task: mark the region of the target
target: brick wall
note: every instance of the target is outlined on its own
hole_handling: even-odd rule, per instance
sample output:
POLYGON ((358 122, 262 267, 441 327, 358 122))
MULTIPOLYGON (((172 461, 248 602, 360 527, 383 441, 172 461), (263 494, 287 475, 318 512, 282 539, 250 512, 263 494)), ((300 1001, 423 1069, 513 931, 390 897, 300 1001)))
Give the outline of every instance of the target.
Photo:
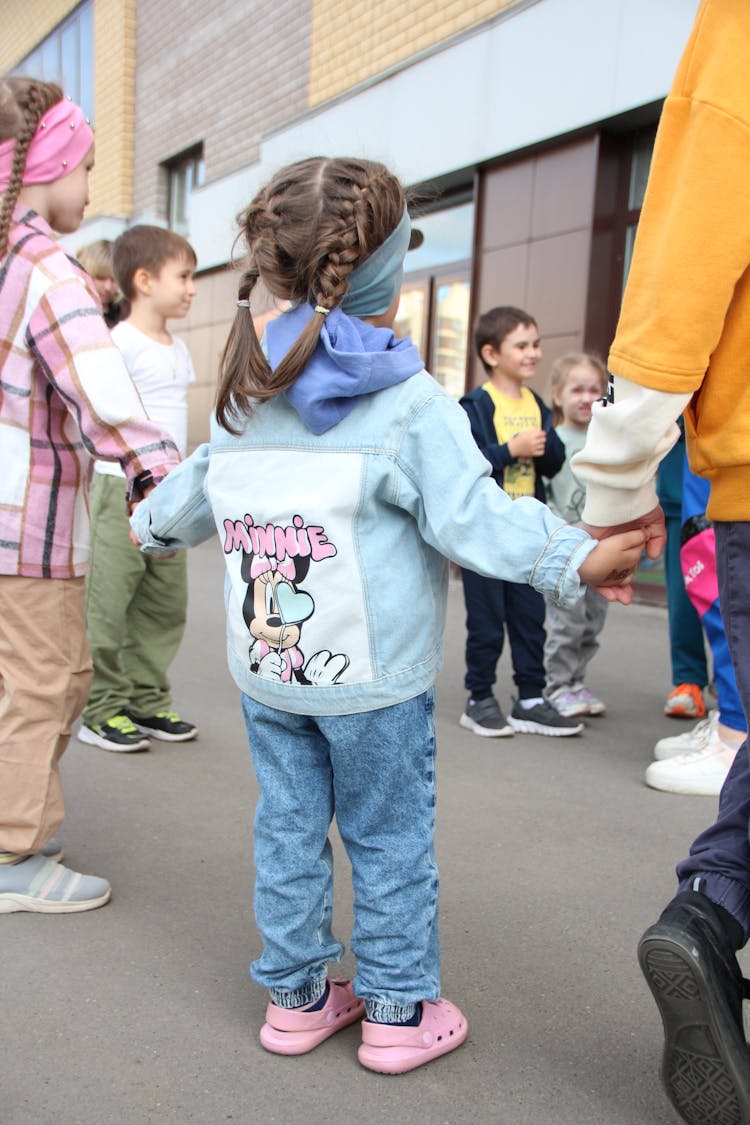
MULTIPOLYGON (((132 205, 133 99, 135 79, 135 0, 95 0, 93 10, 94 38, 94 93, 96 148, 96 166, 91 178, 91 202, 86 214, 89 219, 99 215, 128 216, 132 205)), ((55 28, 78 4, 69 0, 37 0, 31 3, 20 0, 3 0, 3 35, 0 47, 0 72, 12 68, 55 28)))
POLYGON ((96 164, 92 179, 92 191, 89 215, 104 214, 128 217, 132 207, 132 183, 135 73, 135 0, 96 0, 94 7, 96 164))
POLYGON ((188 445, 190 450, 207 439, 217 380, 220 358, 236 311, 237 273, 231 268, 200 275, 196 280, 196 293, 188 318, 170 321, 170 330, 184 341, 190 352, 197 379, 189 391, 188 445))
POLYGON ((2 23, 3 33, 0 39, 0 73, 6 73, 23 58, 59 23, 77 6, 78 0, 2 0, 2 23))
POLYGON ((513 5, 518 0, 382 0, 375 6, 368 0, 351 0, 346 5, 334 0, 313 0, 310 90, 310 105, 317 105, 478 23, 488 19, 513 5))
POLYGON ((274 3, 237 4, 235 0, 216 0, 212 5, 195 5, 189 0, 138 0, 134 209, 138 213, 166 214, 166 178, 159 164, 203 140, 206 181, 211 181, 249 164, 257 154, 261 136, 295 117, 307 108, 310 25, 308 0, 280 0, 274 3))

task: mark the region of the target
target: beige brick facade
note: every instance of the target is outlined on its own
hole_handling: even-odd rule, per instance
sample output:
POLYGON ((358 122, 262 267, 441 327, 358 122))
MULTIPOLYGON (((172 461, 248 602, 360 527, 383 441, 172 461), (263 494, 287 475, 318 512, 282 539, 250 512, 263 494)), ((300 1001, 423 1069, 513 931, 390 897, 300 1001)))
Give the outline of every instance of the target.
POLYGON ((189 315, 183 320, 170 322, 170 329, 185 342, 190 352, 197 379, 189 391, 188 445, 191 449, 207 439, 208 425, 214 401, 220 359, 236 310, 238 273, 229 268, 204 274, 196 279, 196 293, 189 315))
MULTIPOLYGON (((98 215, 129 216, 132 206, 133 109, 135 78, 135 0, 94 0, 93 13, 94 35, 94 93, 96 148, 96 167, 91 179, 91 202, 87 212, 88 219, 98 215)), ((4 29, 0 49, 0 71, 5 72, 13 67, 36 47, 78 4, 69 0, 4 0, 2 10, 4 29)))
POLYGON ((134 209, 137 214, 166 216, 166 178, 162 162, 203 141, 207 183, 250 164, 257 155, 261 136, 283 125, 307 109, 310 25, 309 0, 280 0, 273 4, 239 4, 234 0, 216 0, 212 5, 195 5, 189 0, 138 0, 137 27, 138 80, 136 110, 134 209))
POLYGON ((92 178, 92 194, 89 215, 104 214, 128 217, 132 209, 133 145, 135 77, 135 36, 136 0, 94 0, 95 82, 94 91, 95 103, 96 165, 92 178))
POLYGON ((335 0, 312 0, 312 41, 310 71, 310 105, 314 106, 382 73, 411 57, 513 6, 518 0, 383 0, 375 6, 367 0, 356 0, 344 5, 335 0))
POLYGON ((78 0, 3 0, 1 13, 3 32, 0 42, 0 73, 5 73, 13 67, 22 59, 59 23, 77 6, 78 0))

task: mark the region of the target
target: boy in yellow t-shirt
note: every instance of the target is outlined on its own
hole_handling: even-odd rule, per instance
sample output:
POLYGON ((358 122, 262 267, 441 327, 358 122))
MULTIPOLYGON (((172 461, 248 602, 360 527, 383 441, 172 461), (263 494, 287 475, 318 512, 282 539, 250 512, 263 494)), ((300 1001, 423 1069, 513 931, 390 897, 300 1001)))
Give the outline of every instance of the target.
MULTIPOLYGON (((483 737, 505 737, 517 732, 561 736, 576 735, 584 729, 579 719, 562 716, 544 697, 544 598, 529 586, 480 576, 471 571, 461 570, 467 614, 466 670, 465 685, 470 694, 460 725, 483 737), (514 679, 518 693, 507 722, 492 692, 506 628, 510 644, 514 679)), ((552 478, 565 462, 565 448, 552 427, 552 413, 535 392, 524 385, 534 374, 541 355, 538 327, 532 316, 515 307, 497 307, 480 316, 475 331, 475 346, 489 381, 460 399, 468 415, 474 439, 491 466, 495 480, 513 499, 528 495, 546 501, 542 477, 552 478)))

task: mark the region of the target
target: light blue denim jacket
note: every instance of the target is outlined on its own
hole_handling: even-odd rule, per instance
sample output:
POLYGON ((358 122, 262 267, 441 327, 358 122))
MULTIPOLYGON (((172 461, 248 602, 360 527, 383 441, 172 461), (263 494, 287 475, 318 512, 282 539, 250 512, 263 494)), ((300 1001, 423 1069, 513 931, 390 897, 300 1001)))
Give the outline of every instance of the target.
POLYGON ((530 584, 560 605, 573 605, 582 594, 577 569, 596 544, 581 530, 565 524, 534 498, 511 501, 492 479, 490 466, 477 449, 464 412, 425 371, 359 399, 349 414, 322 434, 313 434, 283 395, 257 406, 238 437, 212 424, 210 440, 173 471, 136 510, 131 522, 145 550, 158 554, 169 548, 195 545, 218 531, 227 569, 226 591, 228 662, 241 691, 268 706, 303 715, 356 713, 402 702, 431 687, 440 665, 448 579, 448 559, 483 575, 530 584))

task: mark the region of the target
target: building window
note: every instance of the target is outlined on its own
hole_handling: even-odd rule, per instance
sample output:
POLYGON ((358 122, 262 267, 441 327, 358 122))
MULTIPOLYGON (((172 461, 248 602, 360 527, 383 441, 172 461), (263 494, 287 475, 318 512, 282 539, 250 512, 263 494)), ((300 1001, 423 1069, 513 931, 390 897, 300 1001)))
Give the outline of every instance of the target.
POLYGON ((11 72, 15 75, 38 78, 44 81, 57 83, 63 90, 64 94, 80 105, 88 119, 94 122, 93 71, 93 0, 85 0, 22 60, 11 72))
POLYGON ((469 334, 470 263, 472 250, 474 208, 472 202, 457 205, 416 218, 414 223, 424 234, 423 246, 407 254, 399 312, 395 326, 397 333, 413 340, 433 377, 454 397, 460 397, 465 389, 469 334))
POLYGON ((189 237, 190 227, 190 208, 192 190, 204 184, 204 165, 202 144, 164 163, 168 178, 168 222, 170 228, 185 237, 189 237))
MULTIPOLYGON (((600 140, 589 278, 589 286, 584 347, 606 358, 615 334, 622 299, 631 263, 637 228, 645 195, 656 131, 656 124, 630 132, 602 133, 600 140)), ((663 602, 665 583, 663 554, 656 560, 649 560, 644 553, 633 580, 641 598, 663 602)))
POLYGON ((636 231, 645 194, 652 158, 655 135, 651 130, 636 136, 630 155, 630 168, 628 192, 627 213, 625 217, 625 242, 623 259, 622 294, 625 287, 632 257, 636 231))
POLYGON ((585 348, 606 357, 615 332, 620 306, 633 252, 637 227, 646 189, 656 130, 655 125, 632 132, 601 135, 593 222, 585 337, 585 348))

